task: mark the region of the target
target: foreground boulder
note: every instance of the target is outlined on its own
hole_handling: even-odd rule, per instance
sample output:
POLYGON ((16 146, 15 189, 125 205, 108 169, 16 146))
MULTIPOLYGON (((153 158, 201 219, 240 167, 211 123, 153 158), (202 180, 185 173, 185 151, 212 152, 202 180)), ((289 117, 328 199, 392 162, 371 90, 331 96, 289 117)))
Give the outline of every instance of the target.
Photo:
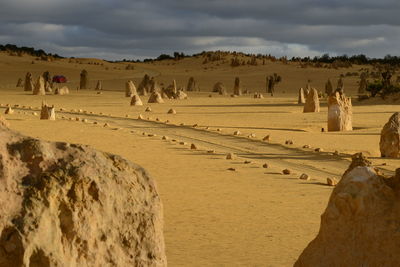
POLYGON ((351 98, 346 97, 344 94, 340 94, 339 92, 335 92, 328 97, 328 131, 350 131, 353 129, 352 124, 352 105, 351 98))
POLYGON ((400 158, 400 113, 396 112, 391 116, 389 120, 384 126, 381 132, 380 144, 380 148, 381 156, 383 157, 400 158))
POLYGON ((327 207, 321 218, 321 226, 317 236, 302 253, 294 266, 300 267, 307 266, 317 267, 322 266, 400 266, 400 259, 398 255, 400 251, 400 238, 398 224, 400 220, 400 178, 400 169, 396 169, 396 175, 390 178, 382 177, 365 161, 357 153, 354 158, 360 164, 353 164, 338 183, 332 193, 327 207))
POLYGON ((166 266, 162 228, 162 206, 153 181, 142 168, 118 156, 100 152, 86 146, 46 142, 23 136, 8 129, 0 124, 0 205, 1 209, 0 224, 0 266, 166 266))
POLYGON ((320 104, 318 96, 318 93, 316 89, 312 88, 306 97, 306 102, 305 102, 303 111, 304 113, 313 112, 319 112, 320 110, 320 104))

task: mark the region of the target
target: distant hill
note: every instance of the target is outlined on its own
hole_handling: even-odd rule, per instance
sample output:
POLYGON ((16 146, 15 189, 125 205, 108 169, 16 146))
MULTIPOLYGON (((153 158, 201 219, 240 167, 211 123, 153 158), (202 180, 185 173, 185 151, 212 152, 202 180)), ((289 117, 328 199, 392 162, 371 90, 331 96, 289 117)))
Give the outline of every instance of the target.
POLYGON ((21 46, 23 47, 19 47, 16 45, 11 44, 1 45, 0 43, 0 51, 8 52, 10 55, 19 56, 28 55, 38 57, 47 57, 60 58, 64 58, 56 54, 54 54, 48 53, 41 49, 36 49, 32 47, 27 47, 21 46))

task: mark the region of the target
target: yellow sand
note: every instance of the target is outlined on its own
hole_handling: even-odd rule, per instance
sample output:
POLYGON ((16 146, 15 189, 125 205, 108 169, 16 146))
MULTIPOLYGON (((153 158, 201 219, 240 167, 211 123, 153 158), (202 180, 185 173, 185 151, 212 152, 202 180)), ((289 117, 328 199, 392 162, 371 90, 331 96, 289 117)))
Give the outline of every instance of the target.
MULTIPOLYGON (((232 68, 227 64, 202 64, 202 59, 188 59, 151 64, 134 64, 136 70, 125 70, 126 64, 109 63, 93 59, 82 60, 82 64, 61 60, 53 62, 36 61, 31 57, 12 57, 0 52, 0 104, 20 105, 15 114, 6 116, 13 128, 25 134, 44 139, 87 144, 104 151, 119 154, 146 168, 156 181, 164 205, 166 250, 169 266, 290 266, 318 231, 320 216, 326 205, 332 188, 324 185, 327 177, 340 177, 348 164, 349 155, 361 151, 372 157, 373 163, 390 172, 396 168, 396 160, 379 159, 379 138, 380 130, 392 113, 397 111, 397 105, 369 105, 354 103, 353 131, 338 133, 321 132, 321 128, 327 128, 327 112, 326 101, 322 101, 321 113, 302 114, 302 106, 297 104, 297 90, 311 78, 314 87, 320 90, 329 76, 335 85, 339 74, 356 71, 364 66, 355 66, 350 69, 335 70, 311 68, 301 69, 297 65, 267 62, 266 66, 257 66, 232 68), (125 81, 132 78, 137 86, 145 72, 167 85, 176 78, 178 86, 186 87, 188 77, 194 76, 201 89, 202 93, 189 93, 189 100, 166 100, 165 104, 146 104, 148 97, 142 97, 144 107, 131 107, 123 92, 125 81), (14 86, 30 70, 35 78, 45 70, 68 77, 71 94, 64 96, 34 96, 14 86), (253 99, 252 94, 236 98, 209 95, 215 82, 220 81, 231 91, 235 75, 239 76, 245 89, 264 93, 265 99, 253 99), (93 89, 98 79, 103 81, 104 93, 98 94, 93 90, 75 91, 82 68, 88 70, 93 89), (38 113, 42 100, 56 106, 58 121, 41 121, 32 112, 38 113), (282 76, 283 82, 276 87, 277 94, 272 98, 265 93, 265 76, 275 72, 282 76), (303 173, 310 174, 312 181, 302 181, 297 178, 303 173), (232 151, 239 156, 234 160, 226 160, 225 155, 232 151), (260 141, 266 135, 271 135, 271 144, 260 141), (280 174, 285 167, 293 172, 289 175, 280 174), (140 113, 144 118, 151 117, 150 121, 136 120, 140 113), (195 143, 199 150, 190 150, 190 143, 195 143), (232 136, 235 130, 241 131, 242 136, 232 136), (178 114, 166 114, 173 107, 178 114), (294 145, 283 145, 289 139, 293 141, 294 145), (334 150, 341 152, 340 156, 331 155, 334 150), (144 112, 147 106, 152 107, 152 112, 144 112), (314 152, 314 148, 322 148, 324 152, 314 152), (269 169, 262 168, 263 163, 269 163, 269 169), (311 149, 302 149, 304 144, 310 145, 311 149), (162 140, 162 135, 167 135, 170 140, 162 140), (246 138, 253 132, 256 138, 246 138), (59 108, 64 108, 67 112, 58 112, 59 108), (88 122, 76 121, 77 117, 88 122), (21 106, 33 106, 32 110, 21 106), (216 150, 213 155, 207 150, 216 150), (103 65, 86 64, 95 62, 103 65), (110 127, 103 127, 106 122, 110 127)), ((346 94, 356 93, 357 78, 344 78, 346 94)))

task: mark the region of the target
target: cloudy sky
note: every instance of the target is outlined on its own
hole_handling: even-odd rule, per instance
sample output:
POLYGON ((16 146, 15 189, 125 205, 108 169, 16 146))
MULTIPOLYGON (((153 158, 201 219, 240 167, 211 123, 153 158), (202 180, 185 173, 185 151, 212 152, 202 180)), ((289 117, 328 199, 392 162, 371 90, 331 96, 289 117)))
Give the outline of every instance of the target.
POLYGON ((64 56, 95 57, 110 59, 129 59, 155 57, 163 53, 171 54, 175 51, 191 54, 207 50, 225 50, 269 54, 277 56, 313 56, 327 53, 334 55, 363 53, 371 57, 382 57, 388 54, 400 56, 400 0, 394 0, 0 0, 0 44, 12 43, 21 46, 31 46, 64 56))

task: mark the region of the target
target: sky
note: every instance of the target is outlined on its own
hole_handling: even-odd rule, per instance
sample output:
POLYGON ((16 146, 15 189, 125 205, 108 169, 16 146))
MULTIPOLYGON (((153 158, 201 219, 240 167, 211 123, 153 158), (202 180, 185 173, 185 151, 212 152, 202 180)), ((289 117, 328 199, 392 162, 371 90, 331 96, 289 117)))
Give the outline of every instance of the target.
POLYGON ((93 57, 111 60, 152 58, 162 54, 172 54, 176 51, 190 54, 213 50, 238 51, 249 53, 258 53, 292 57, 317 56, 327 53, 331 55, 344 55, 364 54, 370 57, 383 57, 388 54, 400 56, 400 0, 199 0, 0 0, 0 44, 11 44, 33 47, 64 56, 93 57))

